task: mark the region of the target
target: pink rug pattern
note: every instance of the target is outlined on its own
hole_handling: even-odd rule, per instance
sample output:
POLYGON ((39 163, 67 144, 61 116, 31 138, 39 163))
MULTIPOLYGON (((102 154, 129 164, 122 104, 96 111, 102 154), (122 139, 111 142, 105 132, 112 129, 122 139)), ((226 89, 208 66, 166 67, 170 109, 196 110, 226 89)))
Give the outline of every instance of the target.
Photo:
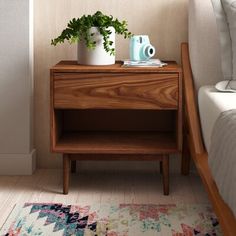
POLYGON ((163 205, 141 204, 96 205, 86 206, 82 206, 45 203, 26 203, 22 206, 16 206, 11 213, 0 231, 0 236, 14 236, 18 235, 27 236, 29 235, 34 236, 38 235, 47 236, 61 235, 62 236, 152 236, 191 236, 195 235, 200 236, 215 236, 222 235, 217 218, 209 205, 183 205, 167 204, 163 205))

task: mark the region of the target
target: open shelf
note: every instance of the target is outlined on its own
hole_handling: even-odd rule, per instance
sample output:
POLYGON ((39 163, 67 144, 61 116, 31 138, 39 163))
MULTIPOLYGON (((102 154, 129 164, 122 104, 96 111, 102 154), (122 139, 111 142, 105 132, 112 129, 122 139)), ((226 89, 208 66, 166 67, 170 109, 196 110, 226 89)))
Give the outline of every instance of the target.
POLYGON ((173 133, 161 132, 163 133, 148 131, 149 132, 141 131, 134 131, 130 132, 122 131, 112 131, 100 132, 84 131, 82 132, 66 132, 62 133, 55 146, 53 151, 61 153, 61 152, 68 153, 93 154, 142 154, 151 155, 169 153, 174 153, 178 152, 176 144, 176 138, 173 133))
POLYGON ((54 145, 52 147, 52 152, 75 154, 116 154, 121 155, 125 154, 129 155, 153 155, 171 153, 175 153, 179 151, 177 145, 177 139, 175 129, 175 111, 150 111, 138 110, 134 111, 124 110, 55 110, 55 123, 56 137, 54 145))

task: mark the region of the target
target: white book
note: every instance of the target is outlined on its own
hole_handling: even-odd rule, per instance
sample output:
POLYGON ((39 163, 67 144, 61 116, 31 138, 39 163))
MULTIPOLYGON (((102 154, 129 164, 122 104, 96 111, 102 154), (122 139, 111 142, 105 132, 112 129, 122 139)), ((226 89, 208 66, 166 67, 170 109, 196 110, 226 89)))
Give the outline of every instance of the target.
POLYGON ((158 59, 152 59, 140 61, 135 61, 127 59, 123 61, 123 66, 126 67, 162 67, 167 65, 167 63, 165 63, 158 59))

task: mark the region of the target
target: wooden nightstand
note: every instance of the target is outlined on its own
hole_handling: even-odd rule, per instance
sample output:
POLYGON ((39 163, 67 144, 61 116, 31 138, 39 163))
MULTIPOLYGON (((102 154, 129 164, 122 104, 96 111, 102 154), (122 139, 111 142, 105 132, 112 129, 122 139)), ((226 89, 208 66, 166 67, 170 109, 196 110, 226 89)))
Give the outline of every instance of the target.
POLYGON ((175 62, 169 62, 167 66, 162 68, 146 67, 126 68, 122 67, 120 62, 110 66, 85 66, 79 65, 74 61, 63 61, 55 65, 51 70, 51 152, 63 153, 63 193, 68 194, 70 168, 74 173, 77 160, 137 160, 144 161, 159 160, 163 175, 164 194, 169 195, 169 154, 174 153, 180 153, 182 150, 182 82, 181 69, 175 62))

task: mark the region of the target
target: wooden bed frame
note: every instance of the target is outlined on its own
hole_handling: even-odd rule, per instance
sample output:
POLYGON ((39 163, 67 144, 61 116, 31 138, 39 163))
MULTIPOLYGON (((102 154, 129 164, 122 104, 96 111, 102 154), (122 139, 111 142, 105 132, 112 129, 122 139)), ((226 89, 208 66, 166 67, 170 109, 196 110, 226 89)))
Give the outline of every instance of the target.
POLYGON ((229 236, 236 236, 236 220, 233 213, 228 206, 223 200, 220 195, 218 189, 212 176, 208 164, 208 155, 206 150, 203 144, 200 125, 197 104, 196 97, 193 80, 192 72, 190 63, 188 45, 187 43, 183 43, 181 48, 182 56, 184 95, 185 104, 184 109, 185 113, 184 142, 184 149, 182 161, 182 172, 185 176, 189 173, 190 155, 193 160, 204 185, 219 221, 224 235, 229 236))

